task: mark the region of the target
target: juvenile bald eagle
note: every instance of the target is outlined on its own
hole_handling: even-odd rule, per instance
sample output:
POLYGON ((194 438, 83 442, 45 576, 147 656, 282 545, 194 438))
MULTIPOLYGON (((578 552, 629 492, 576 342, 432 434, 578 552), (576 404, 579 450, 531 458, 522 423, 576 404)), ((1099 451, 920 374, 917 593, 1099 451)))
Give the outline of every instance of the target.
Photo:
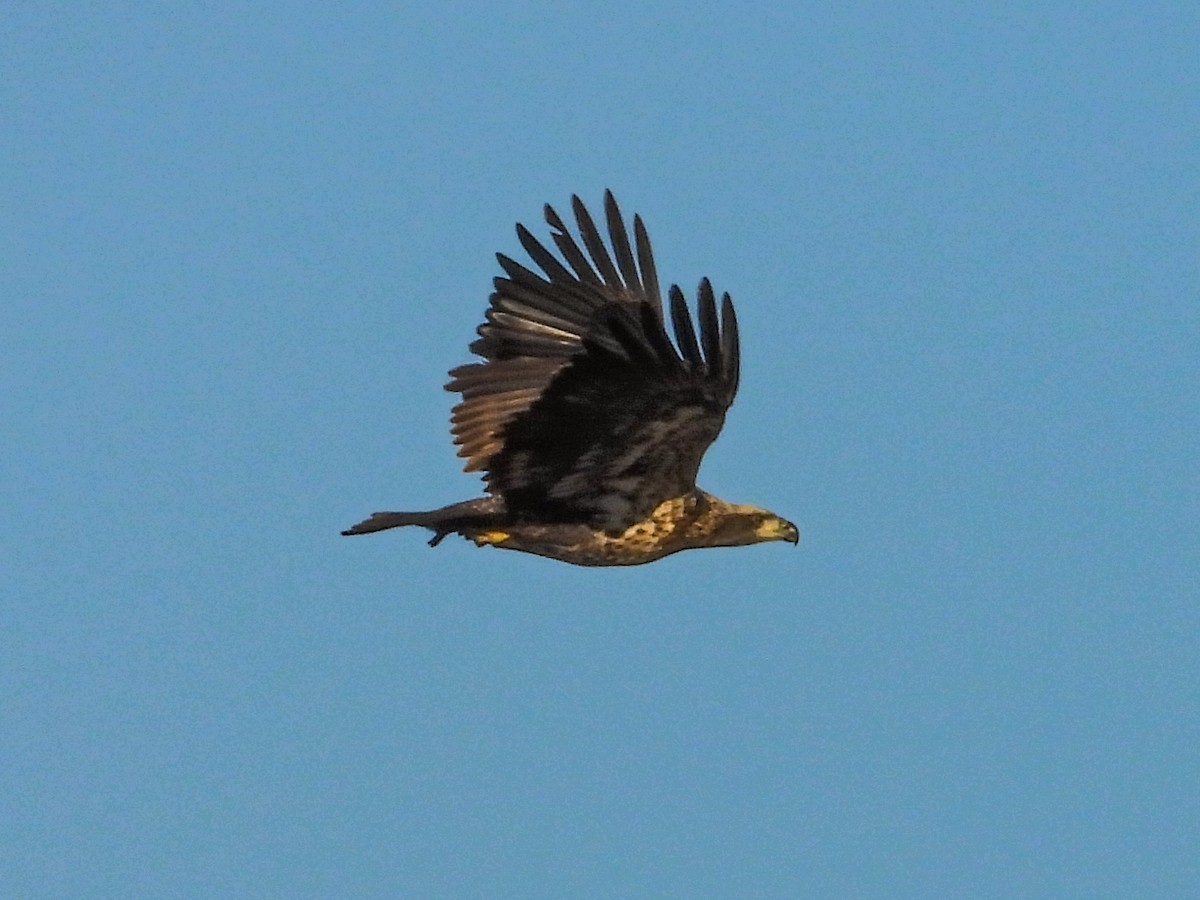
POLYGON ((528 552, 584 566, 631 565, 653 561, 682 549, 799 540, 796 525, 762 508, 725 502, 697 488, 695 481, 703 454, 717 436, 739 385, 738 328, 730 295, 723 295, 719 318, 712 284, 702 279, 698 299, 699 339, 681 289, 671 285, 668 306, 676 343, 667 337, 661 296, 649 240, 640 217, 633 217, 633 245, 611 191, 605 194, 605 211, 613 256, 578 196, 571 199, 586 255, 548 204, 544 212, 565 265, 518 224, 518 240, 545 275, 539 275, 504 255, 496 255, 506 276, 496 278, 486 317, 470 350, 485 360, 452 369, 446 389, 463 394, 451 417, 453 436, 468 471, 483 471, 488 496, 425 512, 379 512, 342 533, 353 536, 411 524, 433 530, 432 547, 452 532, 483 545, 528 552))

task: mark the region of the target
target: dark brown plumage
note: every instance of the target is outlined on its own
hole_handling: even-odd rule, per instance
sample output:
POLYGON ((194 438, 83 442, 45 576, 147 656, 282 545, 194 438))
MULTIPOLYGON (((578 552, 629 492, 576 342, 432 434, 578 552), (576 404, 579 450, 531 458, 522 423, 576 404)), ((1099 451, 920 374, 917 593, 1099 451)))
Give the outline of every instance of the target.
POLYGON ((451 414, 452 432, 467 471, 483 471, 488 496, 425 513, 377 513, 342 534, 362 534, 404 525, 420 525, 435 531, 431 545, 456 532, 478 544, 520 550, 583 565, 626 565, 652 561, 680 549, 799 539, 795 525, 759 507, 726 503, 696 488, 695 480, 702 456, 719 432, 739 386, 739 345, 736 316, 728 293, 718 302, 707 278, 700 282, 698 305, 699 337, 681 290, 673 285, 667 294, 675 344, 669 339, 651 246, 640 217, 633 217, 633 243, 611 192, 605 192, 605 211, 612 256, 579 197, 571 199, 583 246, 577 244, 556 212, 546 205, 545 216, 565 265, 518 224, 519 241, 544 274, 537 273, 498 253, 504 276, 496 278, 485 321, 470 349, 485 360, 453 368, 447 389, 463 395, 451 414))

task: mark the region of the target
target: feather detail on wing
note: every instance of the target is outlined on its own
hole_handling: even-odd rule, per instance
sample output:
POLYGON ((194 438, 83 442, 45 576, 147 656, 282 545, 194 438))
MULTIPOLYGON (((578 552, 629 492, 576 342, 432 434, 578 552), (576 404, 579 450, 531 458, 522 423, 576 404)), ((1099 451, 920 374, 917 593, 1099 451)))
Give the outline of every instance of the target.
POLYGON ((633 244, 611 192, 605 195, 605 210, 612 255, 578 196, 571 201, 583 246, 578 245, 557 213, 547 205, 545 214, 564 264, 520 225, 518 239, 544 276, 498 254, 505 276, 496 278, 486 319, 470 349, 486 361, 454 368, 447 388, 464 396, 452 413, 452 432, 469 471, 484 469, 488 490, 503 497, 510 513, 548 521, 582 521, 607 530, 620 530, 648 515, 661 501, 691 491, 702 455, 718 434, 738 386, 739 355, 736 319, 728 293, 723 296, 719 314, 714 293, 706 278, 700 285, 698 307, 699 339, 681 290, 673 285, 668 295, 675 345, 667 335, 656 271, 648 237, 639 216, 634 218, 633 244))

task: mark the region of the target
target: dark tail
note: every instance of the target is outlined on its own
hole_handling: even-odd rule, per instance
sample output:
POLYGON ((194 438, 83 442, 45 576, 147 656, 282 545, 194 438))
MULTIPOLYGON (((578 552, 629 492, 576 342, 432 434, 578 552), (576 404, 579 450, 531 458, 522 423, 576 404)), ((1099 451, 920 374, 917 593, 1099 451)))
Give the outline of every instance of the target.
POLYGON ((418 512, 414 513, 396 512, 375 512, 367 519, 362 521, 348 529, 340 533, 345 536, 367 534, 402 526, 415 525, 437 528, 436 514, 432 512, 418 512))
POLYGON ((498 522, 502 514, 502 501, 496 497, 486 497, 450 505, 436 510, 421 512, 375 512, 367 519, 340 533, 345 536, 367 534, 403 526, 415 525, 428 528, 436 533, 429 543, 434 547, 448 534, 467 526, 484 527, 498 522))

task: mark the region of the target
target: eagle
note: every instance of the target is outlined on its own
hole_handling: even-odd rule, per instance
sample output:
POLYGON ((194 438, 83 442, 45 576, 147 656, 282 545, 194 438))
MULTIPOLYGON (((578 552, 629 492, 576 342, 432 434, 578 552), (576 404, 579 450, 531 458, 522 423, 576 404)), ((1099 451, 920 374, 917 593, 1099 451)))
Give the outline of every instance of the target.
POLYGON ((683 549, 748 545, 768 541, 798 542, 797 525, 761 507, 724 501, 695 486, 702 456, 720 431, 739 384, 739 336, 733 304, 727 292, 719 304, 707 277, 698 284, 697 329, 680 287, 671 285, 665 314, 652 249, 641 217, 633 217, 633 241, 611 190, 605 193, 604 209, 611 251, 578 195, 571 199, 582 248, 550 204, 543 209, 561 260, 520 224, 515 227, 521 244, 541 273, 497 253, 504 275, 496 277, 485 318, 469 350, 483 360, 452 368, 446 389, 462 395, 451 415, 451 430, 467 472, 482 471, 487 495, 424 512, 377 512, 341 534, 360 535, 411 524, 432 530, 431 547, 453 532, 479 545, 521 551, 583 566, 633 565, 651 562, 683 549), (666 314, 672 324, 674 343, 667 334, 666 314))

